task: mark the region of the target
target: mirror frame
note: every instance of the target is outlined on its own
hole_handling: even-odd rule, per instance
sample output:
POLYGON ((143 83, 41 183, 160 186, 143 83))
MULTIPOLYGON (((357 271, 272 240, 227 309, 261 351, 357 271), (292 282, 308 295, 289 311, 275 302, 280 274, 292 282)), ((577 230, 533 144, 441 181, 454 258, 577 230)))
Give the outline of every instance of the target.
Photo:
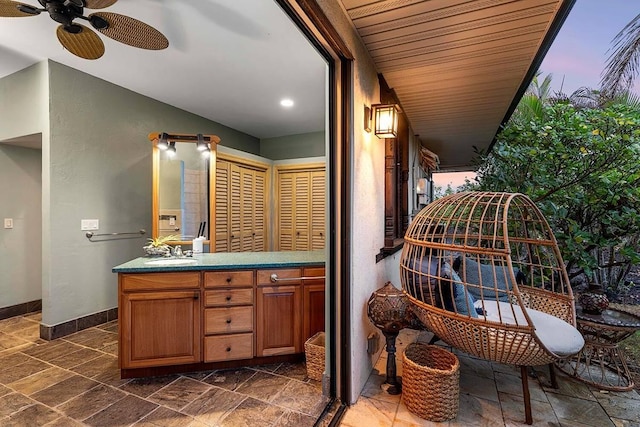
MULTIPOLYGON (((149 133, 148 138, 153 143, 152 163, 152 238, 157 238, 159 234, 159 182, 160 150, 157 146, 161 133, 159 132, 149 133)), ((209 189, 215 191, 215 183, 217 151, 217 145, 221 140, 217 135, 207 134, 203 134, 205 141, 210 142, 209 173, 209 189)), ((172 134, 168 133, 168 141, 179 143, 188 143, 195 144, 198 139, 197 134, 172 134)), ((209 194, 209 235, 211 238, 211 230, 215 230, 214 226, 211 222, 211 218, 215 218, 215 194, 209 194)), ((191 245, 192 241, 170 241, 169 244, 178 245, 191 245)), ((210 238, 204 241, 204 245, 209 245, 209 251, 211 251, 210 238)))

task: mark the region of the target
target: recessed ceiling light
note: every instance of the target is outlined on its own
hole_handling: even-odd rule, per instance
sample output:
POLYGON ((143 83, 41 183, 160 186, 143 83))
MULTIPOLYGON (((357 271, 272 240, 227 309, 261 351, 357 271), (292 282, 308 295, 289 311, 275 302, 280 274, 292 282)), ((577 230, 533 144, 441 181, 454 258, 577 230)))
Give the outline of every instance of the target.
POLYGON ((280 105, 284 107, 292 107, 294 104, 293 100, 289 99, 283 99, 280 101, 280 105))

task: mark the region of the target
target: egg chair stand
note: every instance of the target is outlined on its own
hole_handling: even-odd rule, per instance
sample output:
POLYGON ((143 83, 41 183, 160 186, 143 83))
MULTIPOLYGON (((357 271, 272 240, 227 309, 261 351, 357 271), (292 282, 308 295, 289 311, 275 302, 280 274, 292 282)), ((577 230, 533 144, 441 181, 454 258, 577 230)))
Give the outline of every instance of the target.
MULTIPOLYGON (((584 340, 576 328, 574 299, 562 258, 554 236, 546 220, 533 202, 523 194, 484 192, 466 192, 447 196, 432 203, 419 212, 407 229, 400 265, 402 287, 413 307, 413 311, 422 323, 445 343, 479 358, 520 367, 527 425, 532 423, 526 367, 549 365, 578 353, 584 344, 584 340)), ((556 381, 552 371, 551 380, 556 381)))

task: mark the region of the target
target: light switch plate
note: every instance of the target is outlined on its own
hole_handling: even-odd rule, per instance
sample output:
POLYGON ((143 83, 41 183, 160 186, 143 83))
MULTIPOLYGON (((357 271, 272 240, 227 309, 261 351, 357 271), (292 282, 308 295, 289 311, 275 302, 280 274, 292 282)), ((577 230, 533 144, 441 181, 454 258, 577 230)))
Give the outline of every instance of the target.
POLYGON ((13 227, 13 219, 11 218, 4 218, 4 228, 7 229, 12 229, 13 227))
POLYGON ((81 230, 83 231, 98 230, 99 228, 99 220, 97 219, 82 219, 81 222, 81 230))

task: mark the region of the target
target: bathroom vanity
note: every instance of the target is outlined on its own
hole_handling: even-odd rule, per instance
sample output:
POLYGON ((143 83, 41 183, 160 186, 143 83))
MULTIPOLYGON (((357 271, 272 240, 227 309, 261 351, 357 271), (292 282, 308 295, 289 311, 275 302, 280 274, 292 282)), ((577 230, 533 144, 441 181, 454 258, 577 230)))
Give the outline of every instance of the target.
POLYGON ((118 273, 119 362, 122 378, 158 375, 174 372, 186 372, 300 360, 303 356, 305 340, 324 328, 325 276, 325 251, 206 253, 191 258, 169 259, 138 258, 113 268, 113 272, 118 273))

